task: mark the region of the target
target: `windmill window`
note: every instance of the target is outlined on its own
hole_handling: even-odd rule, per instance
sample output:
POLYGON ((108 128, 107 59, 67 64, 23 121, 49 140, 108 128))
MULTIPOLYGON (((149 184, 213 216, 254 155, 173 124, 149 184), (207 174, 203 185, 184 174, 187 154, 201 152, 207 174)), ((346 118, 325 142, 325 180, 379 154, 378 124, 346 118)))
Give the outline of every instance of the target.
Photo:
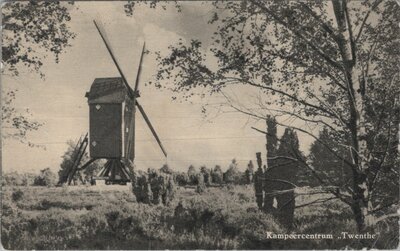
POLYGON ((95 141, 94 142, 93 140, 92 145, 94 148, 97 144, 97 142, 95 141))
POLYGON ((129 128, 127 126, 126 128, 126 133, 130 132, 129 131, 129 128))
POLYGON ((101 106, 101 105, 98 104, 95 106, 97 110, 100 110, 101 106))

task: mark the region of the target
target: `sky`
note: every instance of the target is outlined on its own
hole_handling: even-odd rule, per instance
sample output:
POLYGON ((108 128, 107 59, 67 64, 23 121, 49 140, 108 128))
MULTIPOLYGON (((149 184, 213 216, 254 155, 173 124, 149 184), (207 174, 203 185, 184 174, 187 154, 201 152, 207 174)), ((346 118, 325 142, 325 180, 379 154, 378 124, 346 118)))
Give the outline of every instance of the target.
MULTIPOLYGON (((57 172, 69 140, 76 140, 88 131, 88 105, 85 96, 95 78, 106 77, 119 77, 118 72, 109 55, 93 23, 93 19, 102 22, 112 48, 130 84, 134 85, 142 43, 145 41, 147 50, 165 52, 168 46, 176 43, 180 38, 185 42, 198 38, 206 49, 210 44, 210 38, 216 27, 207 23, 212 10, 208 4, 197 2, 182 2, 181 14, 172 6, 165 10, 161 8, 151 9, 145 6, 136 8, 133 17, 125 16, 123 2, 77 2, 70 11, 72 19, 69 23, 70 29, 78 35, 56 64, 50 55, 45 61, 42 70, 46 76, 45 80, 21 67, 19 77, 2 76, 3 90, 18 89, 15 107, 21 110, 29 108, 34 119, 44 124, 40 129, 27 135, 28 140, 45 148, 32 148, 11 139, 3 140, 3 171, 36 172, 47 167, 57 172)), ((139 87, 141 94, 140 101, 150 119, 168 154, 168 158, 164 157, 149 129, 140 115, 136 114, 136 165, 138 169, 157 168, 167 162, 174 170, 185 171, 189 165, 213 167, 218 164, 225 170, 233 158, 237 159, 240 170, 245 170, 250 159, 255 163, 255 152, 262 152, 265 157, 265 136, 251 129, 251 125, 265 130, 265 121, 257 121, 237 112, 222 113, 217 116, 204 117, 201 111, 203 103, 218 103, 224 100, 218 95, 186 102, 172 101, 173 93, 166 90, 161 90, 143 84, 154 79, 157 67, 157 62, 154 54, 149 54, 144 57, 139 87)), ((258 90, 242 88, 229 90, 232 94, 251 99, 258 90)), ((304 143, 301 150, 307 151, 309 144, 304 143)), ((282 134, 282 128, 277 133, 282 134)))

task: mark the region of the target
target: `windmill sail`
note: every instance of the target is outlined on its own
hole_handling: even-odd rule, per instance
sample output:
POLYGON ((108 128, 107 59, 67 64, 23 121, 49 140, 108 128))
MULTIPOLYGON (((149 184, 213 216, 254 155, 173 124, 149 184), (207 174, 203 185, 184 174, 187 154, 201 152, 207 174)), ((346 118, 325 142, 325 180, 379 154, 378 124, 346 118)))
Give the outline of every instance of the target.
MULTIPOLYGON (((126 151, 126 156, 129 160, 133 161, 135 157, 135 144, 134 140, 135 136, 135 122, 136 106, 134 105, 132 113, 132 118, 130 124, 129 130, 128 143, 126 151)), ((144 53, 145 43, 143 43, 143 45, 140 59, 138 67, 138 70, 136 78, 135 87, 134 91, 135 95, 133 98, 135 100, 132 102, 136 103, 136 98, 140 96, 138 90, 141 73, 143 57, 144 53)))
POLYGON ((111 48, 108 43, 105 34, 105 32, 102 32, 100 27, 96 22, 94 19, 93 21, 105 45, 116 67, 122 78, 125 85, 128 90, 128 91, 132 98, 134 95, 134 94, 131 87, 130 87, 124 74, 122 70, 117 61, 117 60, 112 51, 111 48))
POLYGON ((167 154, 157 134, 144 110, 142 106, 136 101, 136 104, 139 109, 140 112, 145 120, 151 131, 156 140, 160 147, 165 157, 167 157, 167 154))
POLYGON ((144 42, 142 48, 141 57, 139 63, 137 75, 136 80, 135 87, 134 91, 136 92, 138 91, 138 87, 141 73, 142 65, 143 58, 145 46, 145 44, 144 42))
POLYGON ((145 43, 143 43, 142 51, 139 63, 134 90, 131 88, 120 66, 119 65, 117 60, 112 51, 111 47, 107 41, 105 32, 101 28, 94 19, 93 21, 107 49, 116 67, 122 78, 123 82, 127 89, 130 97, 133 99, 133 104, 132 118, 130 124, 128 139, 128 143, 125 154, 125 157, 133 162, 135 155, 135 141, 134 143, 135 137, 135 114, 136 110, 135 107, 137 106, 140 112, 145 120, 162 151, 166 158, 167 154, 148 117, 144 111, 142 107, 137 101, 137 97, 139 97, 138 90, 141 72, 142 66, 143 57, 145 48, 145 43))

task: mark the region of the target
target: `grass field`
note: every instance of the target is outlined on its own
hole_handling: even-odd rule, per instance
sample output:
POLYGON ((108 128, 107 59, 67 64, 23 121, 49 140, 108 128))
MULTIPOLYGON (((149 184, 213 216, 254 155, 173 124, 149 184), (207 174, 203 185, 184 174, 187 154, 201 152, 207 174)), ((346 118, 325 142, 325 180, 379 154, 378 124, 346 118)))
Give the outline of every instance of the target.
MULTIPOLYGON (((267 238, 268 232, 279 233, 289 233, 271 217, 257 210, 252 186, 236 186, 220 188, 208 188, 204 194, 198 194, 192 189, 179 188, 174 199, 169 206, 158 205, 154 206, 136 203, 129 186, 100 186, 52 187, 3 187, 2 209, 2 244, 7 249, 313 249, 358 248, 366 244, 356 240, 333 239, 329 240, 272 240, 267 238)), ((343 232, 357 233, 349 209, 337 201, 333 200, 322 204, 318 204, 301 207, 295 210, 295 226, 292 233, 320 234, 327 233, 336 236, 343 232)), ((378 239, 368 242, 371 247, 380 248, 396 248, 398 241, 398 232, 394 232, 390 229, 381 228, 382 232, 378 239)), ((314 200, 315 196, 300 195, 296 199, 296 205, 302 205, 314 200)))

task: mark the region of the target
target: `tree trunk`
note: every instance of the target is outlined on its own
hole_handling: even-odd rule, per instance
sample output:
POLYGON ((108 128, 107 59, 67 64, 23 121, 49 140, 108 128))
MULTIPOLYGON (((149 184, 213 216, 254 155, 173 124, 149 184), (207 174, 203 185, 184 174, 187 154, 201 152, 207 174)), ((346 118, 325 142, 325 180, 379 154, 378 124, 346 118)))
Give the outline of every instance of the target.
POLYGON ((353 154, 352 152, 353 160, 355 165, 353 181, 354 199, 352 208, 353 210, 359 231, 365 230, 368 226, 372 225, 371 216, 367 215, 372 210, 372 205, 370 199, 370 193, 368 184, 369 158, 369 152, 367 146, 366 116, 365 97, 365 84, 363 80, 359 80, 358 76, 359 76, 358 72, 354 66, 351 72, 351 82, 356 88, 353 99, 353 104, 351 109, 355 111, 351 113, 351 126, 352 140, 353 154))
POLYGON ((370 193, 368 183, 368 178, 367 174, 369 167, 367 142, 365 100, 365 80, 359 78, 361 75, 361 71, 357 69, 356 50, 351 31, 351 22, 347 10, 347 4, 346 0, 332 0, 332 4, 337 23, 339 34, 339 40, 338 44, 343 62, 344 73, 346 77, 350 115, 349 122, 349 126, 351 137, 351 151, 353 162, 353 200, 352 209, 357 226, 360 232, 364 231, 372 223, 368 214, 372 206, 370 200, 370 193))

